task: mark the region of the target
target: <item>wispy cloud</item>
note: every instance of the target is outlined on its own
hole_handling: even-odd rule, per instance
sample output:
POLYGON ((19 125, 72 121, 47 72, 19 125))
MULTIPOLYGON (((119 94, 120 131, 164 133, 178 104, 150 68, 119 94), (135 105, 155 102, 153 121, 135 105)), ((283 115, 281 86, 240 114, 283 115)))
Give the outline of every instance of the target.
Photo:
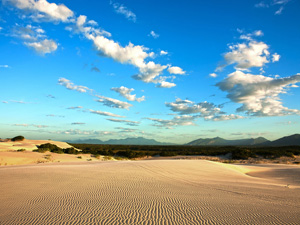
POLYGON ((282 12, 287 4, 292 0, 269 0, 267 1, 262 1, 258 3, 255 4, 255 7, 258 8, 265 8, 274 7, 274 8, 279 6, 279 7, 275 12, 275 13, 273 14, 278 15, 282 14, 282 12))
POLYGON ((84 107, 80 106, 76 106, 72 107, 68 107, 67 109, 82 109, 84 107))
POLYGON ((89 110, 91 113, 100 115, 105 116, 116 117, 123 118, 126 116, 123 116, 115 114, 109 112, 101 111, 89 110))
POLYGON ((71 123, 71 125, 85 125, 87 123, 79 122, 75 122, 71 123))
POLYGON ((154 38, 155 39, 159 37, 160 35, 153 31, 151 31, 149 35, 150 36, 154 38))
POLYGON ((68 89, 70 90, 74 90, 79 92, 84 93, 88 91, 93 92, 93 90, 88 88, 89 87, 78 85, 76 85, 71 81, 67 79, 63 78, 59 78, 58 83, 60 85, 64 86, 68 89))
POLYGON ((116 13, 124 15, 127 19, 132 21, 135 22, 136 22, 136 18, 137 20, 135 13, 134 13, 126 7, 123 5, 119 3, 115 2, 114 2, 111 0, 110 3, 113 7, 116 13))
POLYGON ((96 100, 96 101, 101 103, 106 106, 114 108, 125 109, 129 110, 129 108, 133 106, 133 105, 127 102, 125 102, 115 99, 103 96, 98 95, 96 96, 100 99, 96 100))
POLYGON ((45 34, 45 31, 38 26, 26 25, 28 26, 23 27, 19 25, 16 25, 12 30, 11 36, 16 37, 21 39, 25 41, 23 42, 27 47, 32 49, 39 54, 42 55, 48 54, 53 52, 57 50, 58 46, 58 45, 54 40, 50 39, 49 40, 45 34))
POLYGON ((46 125, 31 124, 15 124, 12 126, 16 126, 29 127, 44 128, 50 127, 46 125))
POLYGON ((10 66, 6 65, 0 65, 0 68, 10 68, 10 66))
POLYGON ((107 119, 107 120, 118 123, 124 123, 129 126, 137 126, 141 123, 137 121, 125 120, 117 119, 109 118, 111 119, 107 119))

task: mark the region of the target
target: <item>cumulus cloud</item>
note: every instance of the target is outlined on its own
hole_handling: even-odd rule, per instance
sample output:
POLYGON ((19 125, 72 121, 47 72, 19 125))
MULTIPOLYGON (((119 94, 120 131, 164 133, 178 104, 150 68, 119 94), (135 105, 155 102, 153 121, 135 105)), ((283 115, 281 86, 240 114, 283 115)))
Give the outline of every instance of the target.
POLYGON ((279 60, 281 56, 278 54, 276 53, 272 55, 272 62, 274 62, 279 61, 279 60))
POLYGON ((96 101, 101 103, 106 106, 114 108, 125 109, 129 110, 129 108, 133 106, 133 105, 127 102, 125 102, 115 99, 103 96, 101 96, 97 95, 97 97, 100 99, 96 100, 96 101))
POLYGON ((100 115, 105 116, 116 117, 123 118, 126 116, 123 116, 115 114, 109 112, 101 111, 89 110, 91 113, 100 115))
POLYGON ((123 5, 122 4, 111 1, 110 2, 110 3, 113 7, 116 13, 124 15, 127 19, 132 21, 135 22, 136 22, 136 16, 134 12, 133 14, 133 12, 123 5))
POLYGON ((154 38, 155 39, 159 37, 159 34, 158 34, 153 31, 151 31, 149 35, 150 36, 154 38))
POLYGON ((126 87, 123 86, 119 87, 114 87, 110 89, 118 93, 122 96, 126 98, 127 100, 132 101, 136 101, 140 102, 145 100, 145 96, 143 96, 139 98, 136 97, 136 94, 132 95, 131 92, 135 90, 132 88, 130 89, 126 87))
POLYGON ((133 126, 139 126, 137 125, 141 123, 137 121, 124 120, 111 118, 110 119, 106 119, 113 122, 121 123, 125 123, 126 125, 133 126))
POLYGON ((288 89, 294 87, 295 84, 300 82, 300 76, 299 74, 288 77, 282 78, 273 78, 260 75, 245 74, 244 72, 240 71, 236 71, 230 74, 229 74, 227 78, 220 82, 216 84, 221 90, 227 92, 227 97, 232 101, 243 105, 237 109, 237 112, 244 112, 249 115, 254 116, 279 116, 296 114, 300 115, 300 110, 294 109, 290 109, 283 106, 281 101, 278 95, 286 93, 288 89))
POLYGON ((42 55, 56 51, 58 46, 56 42, 53 40, 44 39, 44 40, 37 42, 25 42, 24 44, 30 48, 34 49, 36 52, 42 55))
POLYGON ((171 66, 168 68, 168 72, 171 74, 175 74, 184 75, 186 72, 182 70, 183 69, 177 66, 171 66))
MULTIPOLYGON (((263 42, 250 41, 249 43, 243 43, 229 46, 230 50, 231 51, 227 53, 223 56, 226 62, 226 66, 232 64, 236 64, 235 68, 239 70, 247 70, 252 67, 263 67, 264 65, 265 64, 269 62, 268 57, 270 54, 268 50, 269 46, 263 42)), ((216 70, 221 69, 220 67, 216 70)))
POLYGON ((69 80, 64 78, 61 78, 58 80, 58 84, 64 86, 68 89, 70 90, 74 90, 79 92, 84 93, 88 91, 92 92, 93 90, 88 88, 88 87, 83 86, 79 85, 75 85, 74 83, 69 80))
POLYGON ((4 3, 9 3, 22 10, 26 10, 35 13, 31 16, 35 19, 38 20, 44 19, 42 20, 48 20, 65 22, 69 22, 72 17, 73 17, 74 13, 69 8, 62 4, 49 3, 48 1, 44 0, 3 0, 4 3))

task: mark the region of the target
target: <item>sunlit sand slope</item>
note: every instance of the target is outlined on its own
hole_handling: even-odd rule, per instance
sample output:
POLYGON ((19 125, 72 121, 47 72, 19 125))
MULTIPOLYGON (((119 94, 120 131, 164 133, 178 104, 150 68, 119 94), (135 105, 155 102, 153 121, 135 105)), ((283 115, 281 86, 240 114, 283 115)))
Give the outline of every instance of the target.
POLYGON ((300 218, 300 189, 294 188, 288 188, 269 179, 256 178, 245 175, 242 170, 207 161, 179 160, 160 161, 138 161, 90 163, 74 165, 42 165, 7 167, 0 168, 1 191, 0 198, 0 224, 299 224, 300 218))

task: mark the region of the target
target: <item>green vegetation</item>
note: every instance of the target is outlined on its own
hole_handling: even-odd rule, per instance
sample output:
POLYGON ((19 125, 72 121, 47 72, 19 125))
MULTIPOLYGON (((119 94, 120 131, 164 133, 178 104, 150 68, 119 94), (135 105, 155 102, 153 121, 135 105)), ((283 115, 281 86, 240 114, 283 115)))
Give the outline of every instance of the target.
POLYGON ((140 158, 150 156, 165 156, 188 155, 195 155, 214 156, 230 154, 232 159, 244 159, 260 157, 272 159, 278 158, 282 156, 292 157, 295 155, 300 155, 300 146, 272 147, 251 147, 229 146, 196 146, 178 145, 174 146, 170 145, 166 146, 148 145, 150 146, 140 145, 112 145, 90 144, 69 144, 78 149, 82 149, 82 153, 91 154, 95 156, 99 155, 110 156, 133 159, 134 158, 140 158))
POLYGON ((13 138, 12 137, 11 141, 23 141, 25 138, 22 136, 17 136, 13 138))
MULTIPOLYGON (((113 157, 120 159, 131 159, 149 157, 162 156, 193 155, 214 156, 229 155, 231 160, 236 160, 262 157, 268 159, 275 159, 282 156, 293 157, 296 155, 300 155, 300 146, 272 147, 251 147, 229 146, 189 146, 185 145, 181 146, 159 146, 155 145, 151 146, 139 145, 141 146, 133 145, 110 145, 88 144, 69 144, 74 147, 63 149, 53 144, 47 143, 38 146, 34 151, 43 153, 47 151, 62 154, 76 154, 80 153, 87 154, 91 154, 91 157, 99 158, 101 155, 105 155, 104 160, 109 160, 113 157), (74 148, 83 150, 79 151, 74 148)), ((90 161, 93 159, 88 159, 86 160, 90 161)))
POLYGON ((72 147, 71 148, 67 148, 63 149, 53 144, 49 143, 44 143, 46 144, 42 144, 38 146, 37 145, 37 149, 32 151, 37 152, 44 153, 48 151, 55 153, 62 154, 64 153, 69 154, 78 154, 79 152, 79 151, 72 147))
POLYGON ((19 149, 16 151, 21 152, 23 152, 27 150, 25 149, 19 149))

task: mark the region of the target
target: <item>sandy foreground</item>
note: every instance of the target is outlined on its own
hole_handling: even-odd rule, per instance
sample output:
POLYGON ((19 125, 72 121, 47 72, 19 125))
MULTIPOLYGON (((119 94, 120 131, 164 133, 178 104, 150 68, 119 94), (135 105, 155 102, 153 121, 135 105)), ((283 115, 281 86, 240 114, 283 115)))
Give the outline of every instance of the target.
POLYGON ((300 218, 300 195, 299 166, 277 165, 247 166, 230 165, 202 160, 142 160, 140 161, 124 161, 61 163, 0 167, 0 224, 299 224, 300 218), (289 178, 284 176, 290 174, 289 178))

